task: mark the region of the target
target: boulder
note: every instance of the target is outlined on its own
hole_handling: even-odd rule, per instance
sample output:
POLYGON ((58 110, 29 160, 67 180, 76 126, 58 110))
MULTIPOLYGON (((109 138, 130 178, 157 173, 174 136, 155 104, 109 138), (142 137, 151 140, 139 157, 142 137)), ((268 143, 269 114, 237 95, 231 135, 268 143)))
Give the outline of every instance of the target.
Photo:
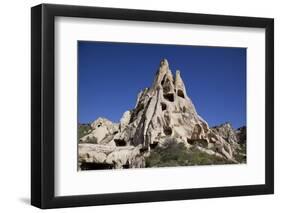
POLYGON ((141 145, 136 147, 132 146, 120 147, 105 145, 91 144, 87 143, 79 144, 79 163, 80 167, 83 167, 83 164, 87 164, 91 163, 96 165, 98 167, 97 165, 108 165, 108 167, 99 167, 102 168, 113 168, 117 169, 128 168, 137 168, 144 167, 145 165, 144 157, 141 154, 141 145))

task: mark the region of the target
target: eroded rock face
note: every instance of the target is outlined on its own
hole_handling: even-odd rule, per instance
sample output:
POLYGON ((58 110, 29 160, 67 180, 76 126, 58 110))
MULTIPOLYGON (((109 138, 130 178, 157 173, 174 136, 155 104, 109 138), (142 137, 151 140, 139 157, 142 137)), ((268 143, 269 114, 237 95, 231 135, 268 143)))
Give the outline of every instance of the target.
POLYGON ((240 144, 246 144, 246 126, 245 126, 238 128, 236 131, 236 133, 239 145, 240 144))
POLYGON ((95 169, 104 169, 113 168, 117 169, 126 168, 141 168, 145 166, 144 156, 141 154, 140 150, 141 146, 136 146, 138 147, 133 146, 119 147, 107 145, 102 145, 82 143, 78 145, 79 151, 79 160, 80 168, 86 165, 90 166, 91 165, 95 167, 95 169))
POLYGON ((239 143, 238 145, 239 139, 240 141, 238 134, 237 136, 236 130, 234 130, 230 123, 229 124, 228 122, 221 125, 213 127, 212 130, 230 144, 231 144, 231 146, 234 150, 235 154, 239 149, 239 143))
POLYGON ((238 143, 238 139, 235 131, 232 127, 230 123, 228 123, 228 122, 218 126, 212 127, 213 131, 214 131, 219 135, 225 139, 227 141, 231 143, 238 143))
POLYGON ((115 124, 105 118, 98 118, 97 120, 90 124, 92 129, 89 134, 86 135, 79 139, 80 142, 83 143, 105 144, 109 143, 112 139, 114 134, 118 133, 118 124, 115 124))
POLYGON ((161 61, 153 83, 150 88, 146 88, 138 94, 135 108, 124 113, 119 124, 114 124, 106 119, 100 118, 91 124, 92 132, 80 139, 81 143, 87 141, 87 137, 97 137, 97 144, 101 144, 112 150, 110 154, 100 150, 96 144, 79 144, 79 162, 103 162, 115 168, 140 167, 144 167, 144 153, 149 155, 149 151, 156 146, 161 146, 168 137, 173 137, 179 142, 183 143, 188 147, 197 147, 204 152, 213 154, 229 160, 235 162, 233 155, 235 151, 238 140, 236 135, 231 126, 227 124, 218 128, 210 128, 207 122, 202 119, 198 114, 191 100, 188 96, 185 85, 178 70, 174 77, 169 67, 168 61, 165 59, 161 61), (97 156, 94 156, 98 150, 97 156))
POLYGON ((174 137, 180 142, 184 142, 188 146, 192 146, 194 142, 200 140, 205 142, 205 148, 213 149, 228 159, 232 159, 233 150, 225 140, 225 139, 211 129, 209 127, 206 121, 205 121, 198 115, 194 106, 187 94, 186 88, 180 75, 180 71, 176 70, 175 78, 169 68, 168 60, 164 60, 160 62, 160 66, 155 77, 154 82, 151 88, 143 90, 139 95, 136 104, 136 108, 131 111, 130 121, 124 129, 127 135, 131 135, 126 139, 133 145, 141 145, 148 150, 155 144, 161 145, 167 137, 174 137))

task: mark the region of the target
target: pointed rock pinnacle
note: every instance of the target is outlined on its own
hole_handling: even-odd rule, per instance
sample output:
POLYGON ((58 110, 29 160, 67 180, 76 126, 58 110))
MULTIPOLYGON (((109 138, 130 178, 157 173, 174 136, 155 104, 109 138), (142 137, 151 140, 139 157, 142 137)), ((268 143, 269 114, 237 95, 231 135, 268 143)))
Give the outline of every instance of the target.
POLYGON ((160 67, 167 67, 168 69, 169 65, 168 60, 164 58, 164 60, 163 58, 160 62, 160 67))
POLYGON ((180 71, 178 70, 176 71, 175 80, 175 88, 177 92, 177 93, 180 97, 184 97, 183 98, 187 96, 186 91, 186 89, 183 81, 180 75, 180 71))

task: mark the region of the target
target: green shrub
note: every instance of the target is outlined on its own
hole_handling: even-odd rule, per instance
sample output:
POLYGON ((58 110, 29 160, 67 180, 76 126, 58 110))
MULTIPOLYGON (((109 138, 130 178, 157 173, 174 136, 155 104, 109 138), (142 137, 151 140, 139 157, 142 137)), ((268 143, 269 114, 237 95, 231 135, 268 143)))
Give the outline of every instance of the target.
POLYGON ((189 165, 213 165, 226 164, 230 164, 233 162, 231 162, 226 159, 222 158, 212 155, 210 155, 201 151, 197 149, 193 149, 189 151, 188 159, 189 165))
POLYGON ((88 134, 88 132, 91 128, 90 124, 78 124, 78 137, 79 139, 88 134))
POLYGON ((232 163, 225 159, 205 153, 197 149, 190 149, 189 151, 183 143, 179 143, 173 138, 169 138, 164 142, 163 146, 159 146, 152 150, 151 150, 150 154, 146 159, 146 167, 171 167, 182 166, 203 165, 224 164, 228 164, 232 163))
POLYGON ((240 163, 246 163, 246 144, 242 144, 240 145, 240 149, 234 156, 234 158, 240 163))
POLYGON ((188 156, 187 149, 183 143, 179 143, 173 138, 167 138, 165 142, 162 147, 157 147, 153 150, 151 151, 150 156, 146 158, 146 166, 149 167, 156 167, 175 166, 183 166, 188 165, 187 158, 188 156))
POLYGON ((90 137, 92 138, 88 137, 87 138, 86 143, 98 144, 97 143, 97 138, 94 136, 90 137))

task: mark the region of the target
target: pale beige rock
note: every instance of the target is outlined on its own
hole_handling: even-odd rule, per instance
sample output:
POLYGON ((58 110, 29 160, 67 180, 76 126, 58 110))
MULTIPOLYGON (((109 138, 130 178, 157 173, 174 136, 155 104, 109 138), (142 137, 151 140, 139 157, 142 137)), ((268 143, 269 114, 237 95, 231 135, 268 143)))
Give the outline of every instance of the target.
MULTIPOLYGON (((104 139, 109 136, 109 137, 114 134, 118 132, 118 124, 115 124, 108 120, 108 119, 103 118, 99 118, 91 124, 92 130, 90 133, 80 138, 80 142, 86 142, 91 141, 99 144, 100 143, 102 142, 105 143, 105 141, 104 139), (95 140, 92 139, 94 138, 95 140)), ((110 142, 112 140, 107 140, 107 142, 110 142)))
POLYGON ((166 137, 174 137, 189 143, 192 144, 193 141, 200 140, 204 140, 208 143, 216 144, 220 153, 228 159, 232 159, 232 150, 227 145, 225 140, 210 129, 206 121, 205 121, 198 115, 192 102, 186 93, 186 88, 180 75, 180 71, 177 71, 174 79, 169 67, 168 61, 165 59, 160 62, 160 66, 151 89, 143 91, 138 98, 138 102, 135 109, 131 112, 131 123, 126 126, 136 126, 137 128, 132 141, 129 142, 135 145, 141 144, 149 150, 151 144, 162 144, 166 137))
POLYGON ((112 168, 120 169, 123 168, 137 168, 144 167, 145 165, 144 158, 145 157, 141 156, 140 150, 142 146, 141 145, 136 147, 134 146, 130 146, 120 147, 105 145, 92 144, 82 143, 83 144, 79 144, 79 164, 88 163, 103 164, 107 164, 112 166, 112 168))
POLYGON ((119 124, 114 124, 110 121, 104 118, 100 118, 91 124, 92 132, 80 139, 85 142, 87 137, 97 137, 97 143, 110 147, 113 151, 109 152, 101 151, 101 147, 97 148, 98 145, 93 146, 86 157, 87 152, 85 147, 79 147, 79 156, 84 160, 88 158, 96 162, 106 163, 111 165, 115 168, 133 168, 144 167, 144 154, 149 153, 151 149, 158 145, 159 147, 164 143, 166 139, 171 137, 176 139, 176 141, 184 143, 188 148, 194 147, 210 155, 215 155, 227 159, 232 162, 236 162, 234 156, 237 142, 236 137, 231 128, 227 125, 220 128, 210 128, 207 122, 199 116, 191 100, 188 96, 185 85, 180 75, 180 71, 176 71, 175 78, 169 68, 169 62, 164 58, 160 63, 159 69, 158 69, 151 88, 146 88, 137 95, 137 101, 134 109, 129 110, 124 113, 119 124), (95 153, 97 152, 106 154, 106 160, 102 154, 95 158, 90 153, 95 153))
POLYGON ((212 130, 218 135, 224 139, 235 149, 232 150, 231 148, 230 150, 236 153, 236 152, 239 148, 240 136, 240 135, 236 133, 238 132, 234 130, 230 123, 227 122, 218 126, 212 127, 212 130))
POLYGON ((131 116, 131 115, 130 111, 126 111, 126 113, 125 111, 121 119, 120 120, 120 131, 123 131, 125 127, 129 124, 131 116))

